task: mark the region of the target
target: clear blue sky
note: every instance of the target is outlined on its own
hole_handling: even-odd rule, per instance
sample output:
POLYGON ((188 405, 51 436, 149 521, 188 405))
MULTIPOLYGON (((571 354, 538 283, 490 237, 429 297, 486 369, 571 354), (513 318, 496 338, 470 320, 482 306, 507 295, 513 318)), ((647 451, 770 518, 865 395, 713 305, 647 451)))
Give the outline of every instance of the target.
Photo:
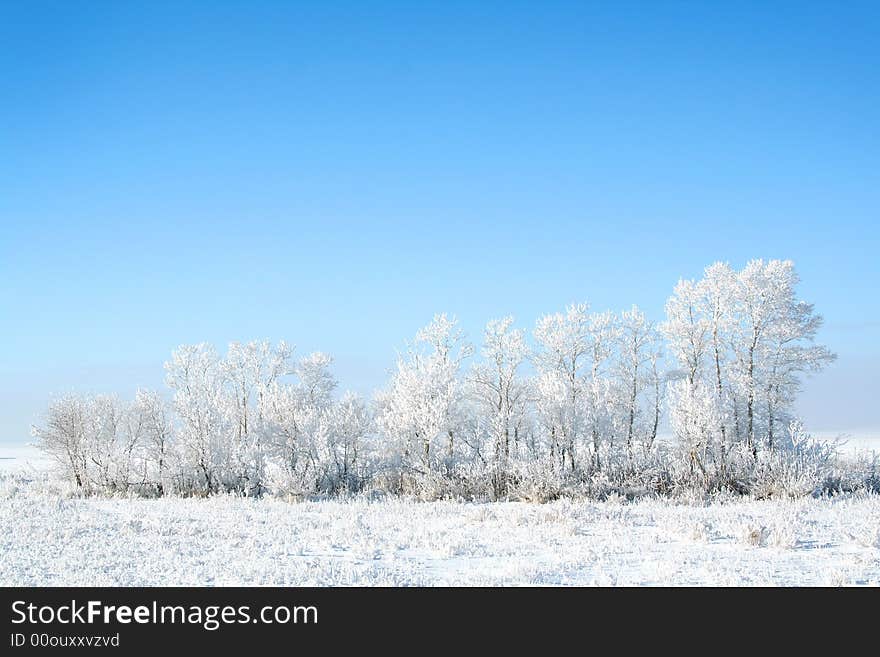
POLYGON ((751 257, 794 258, 803 279, 801 291, 828 320, 821 336, 842 358, 808 388, 802 411, 815 428, 880 428, 875 374, 880 368, 877 253, 880 200, 880 6, 876 2, 394 3, 367 3, 2 2, 0 18, 0 440, 21 441, 50 395, 70 390, 133 392, 137 385, 160 386, 164 358, 181 342, 287 338, 303 352, 320 348, 334 354, 342 383, 364 392, 381 382, 397 348, 437 311, 456 313, 475 340, 485 319, 511 312, 525 325, 573 300, 589 300, 597 310, 641 304, 656 320, 675 281, 720 258, 740 267, 751 257))

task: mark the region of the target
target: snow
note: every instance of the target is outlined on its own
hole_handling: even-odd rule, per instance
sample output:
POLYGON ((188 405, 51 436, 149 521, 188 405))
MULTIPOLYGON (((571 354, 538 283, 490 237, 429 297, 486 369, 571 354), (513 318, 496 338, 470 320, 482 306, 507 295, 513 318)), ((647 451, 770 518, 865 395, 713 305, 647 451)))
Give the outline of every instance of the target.
POLYGON ((49 458, 33 445, 9 444, 0 443, 0 473, 5 472, 17 472, 33 470, 41 471, 48 470, 51 466, 51 462, 49 458))
POLYGON ((863 452, 876 452, 880 453, 880 432, 869 430, 858 430, 849 432, 821 431, 814 431, 810 432, 813 437, 819 440, 830 441, 837 441, 840 450, 844 452, 856 453, 863 452))
POLYGON ((880 585, 880 496, 864 494, 815 499, 761 501, 734 499, 688 504, 660 500, 587 502, 561 500, 546 504, 504 503, 415 502, 403 500, 290 502, 278 499, 208 498, 123 499, 66 497, 45 478, 0 473, 0 586, 150 585, 815 585, 880 585))

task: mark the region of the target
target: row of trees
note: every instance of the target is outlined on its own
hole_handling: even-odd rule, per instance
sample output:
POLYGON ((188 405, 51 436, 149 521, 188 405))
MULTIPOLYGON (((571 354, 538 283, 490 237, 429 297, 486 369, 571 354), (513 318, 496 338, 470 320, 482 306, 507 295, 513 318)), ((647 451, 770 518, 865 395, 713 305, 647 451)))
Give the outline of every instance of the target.
POLYGON ((232 343, 224 359, 208 344, 180 346, 165 365, 167 383, 174 393, 170 402, 155 392, 139 391, 133 402, 126 403, 113 396, 64 396, 50 405, 45 427, 34 429, 40 446, 56 458, 76 486, 90 491, 133 492, 161 495, 168 492, 206 494, 231 491, 256 496, 268 491, 289 492, 355 490, 365 482, 367 460, 359 454, 371 435, 373 420, 368 404, 350 393, 334 401, 335 380, 329 370, 331 358, 318 352, 293 363, 287 343, 252 342, 247 344, 232 343))
POLYGON ((656 326, 636 307, 620 313, 591 312, 584 303, 538 319, 531 338, 508 317, 488 322, 477 355, 453 317, 438 314, 401 353, 387 385, 371 402, 349 393, 339 396, 329 356, 319 353, 295 360, 290 345, 265 342, 232 343, 223 358, 207 344, 179 347, 164 366, 172 399, 141 390, 130 404, 111 397, 66 396, 51 404, 45 425, 34 430, 40 445, 61 463, 73 484, 85 490, 163 494, 330 494, 368 489, 427 496, 550 497, 572 488, 596 495, 629 485, 656 492, 681 484, 748 489, 785 453, 804 460, 803 434, 788 432, 792 406, 803 374, 821 369, 834 355, 813 341, 821 320, 795 293, 797 278, 791 261, 753 261, 739 272, 720 262, 709 267, 700 281, 680 281, 666 306, 667 320, 656 326), (663 412, 667 412, 673 440, 658 441, 663 412))

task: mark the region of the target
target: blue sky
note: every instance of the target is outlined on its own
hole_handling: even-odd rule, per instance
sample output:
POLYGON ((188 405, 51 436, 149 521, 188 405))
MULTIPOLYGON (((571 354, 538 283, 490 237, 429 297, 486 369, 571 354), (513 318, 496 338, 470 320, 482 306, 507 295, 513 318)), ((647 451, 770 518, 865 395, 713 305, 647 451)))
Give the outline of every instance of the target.
POLYGON ((640 305, 656 320, 677 278, 697 276, 714 259, 740 266, 753 257, 794 259, 803 278, 801 292, 827 319, 821 338, 841 355, 834 367, 809 384, 800 407, 815 429, 880 429, 875 373, 880 369, 877 250, 880 191, 880 7, 875 3, 585 3, 376 3, 78 3, 6 2, 0 5, 0 271, 0 440, 21 441, 51 395, 69 390, 133 392, 136 386, 160 386, 164 358, 181 342, 287 338, 303 353, 319 348, 334 354, 342 383, 364 392, 381 383, 398 347, 438 310, 457 314, 474 340, 487 318, 513 312, 524 326, 576 299, 600 309, 640 305))

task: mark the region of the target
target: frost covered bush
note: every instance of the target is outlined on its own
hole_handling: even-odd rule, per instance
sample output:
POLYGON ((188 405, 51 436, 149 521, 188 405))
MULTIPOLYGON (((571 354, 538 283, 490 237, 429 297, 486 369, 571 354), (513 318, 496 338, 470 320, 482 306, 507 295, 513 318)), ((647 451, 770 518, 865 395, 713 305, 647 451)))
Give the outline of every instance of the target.
POLYGON ((792 422, 785 440, 779 440, 773 447, 761 451, 757 459, 751 492, 758 498, 781 497, 799 497, 820 492, 833 474, 836 451, 834 445, 828 442, 816 440, 807 434, 799 422, 792 422))
POLYGON ((179 346, 164 367, 171 397, 140 390, 131 403, 109 396, 66 396, 51 402, 43 425, 33 430, 39 446, 55 460, 69 485, 80 494, 277 496, 291 499, 362 494, 405 496, 423 500, 452 499, 548 501, 571 496, 595 499, 675 496, 702 499, 718 494, 793 497, 843 490, 880 490, 876 457, 844 460, 833 445, 813 440, 790 415, 802 375, 820 370, 834 355, 813 341, 822 319, 794 293, 798 279, 791 262, 754 260, 738 272, 722 262, 709 266, 700 281, 680 281, 666 304, 666 321, 656 326, 636 307, 619 313, 593 312, 583 303, 540 317, 530 335, 509 316, 487 322, 479 350, 469 343, 455 318, 439 313, 400 354, 386 386, 369 401, 352 394, 338 395, 331 357, 319 352, 294 360, 292 346, 261 341, 230 344, 224 356, 207 344, 179 346), (665 410, 672 440, 661 440, 657 433, 665 410))
POLYGON ((880 493, 880 455, 876 452, 862 451, 854 454, 837 452, 833 460, 833 466, 823 485, 823 493, 866 491, 870 493, 880 493))
POLYGON ((112 396, 101 395, 91 398, 68 395, 52 402, 49 407, 45 428, 34 428, 34 435, 42 449, 62 466, 70 482, 83 492, 130 493, 147 495, 162 491, 158 487, 163 475, 164 455, 156 455, 153 443, 155 428, 151 423, 152 419, 145 409, 144 399, 140 393, 134 403, 124 403, 112 396))
POLYGON ((518 463, 508 479, 508 499, 538 503, 544 503, 561 497, 565 489, 565 478, 545 461, 518 463))

